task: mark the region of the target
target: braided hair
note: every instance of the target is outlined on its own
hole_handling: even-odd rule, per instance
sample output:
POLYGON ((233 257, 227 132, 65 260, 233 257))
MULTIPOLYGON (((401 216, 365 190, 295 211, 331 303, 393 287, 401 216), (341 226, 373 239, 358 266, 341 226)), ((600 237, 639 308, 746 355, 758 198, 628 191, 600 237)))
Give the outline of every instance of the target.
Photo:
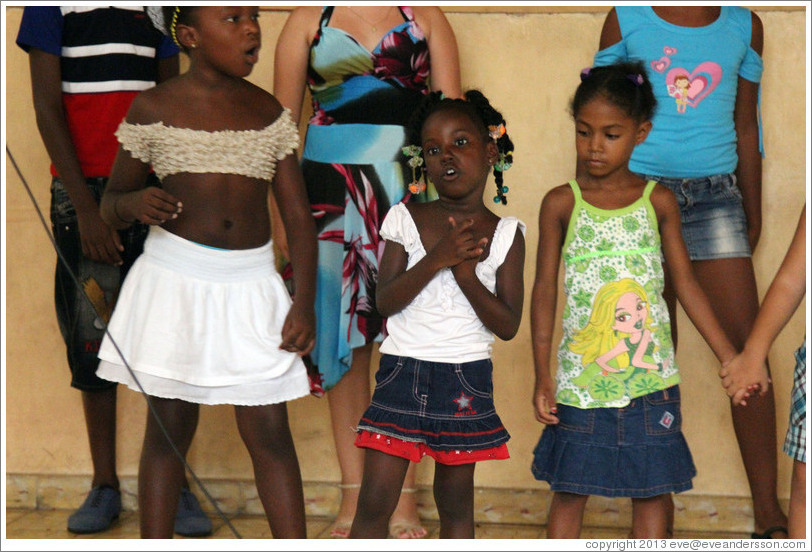
POLYGON ((495 142, 499 156, 493 170, 497 194, 494 198, 495 203, 507 204, 507 199, 505 195, 509 188, 503 184, 503 173, 513 165, 513 144, 505 129, 506 122, 501 113, 494 108, 486 97, 478 90, 473 89, 465 92, 464 99, 447 98, 439 91, 429 93, 411 117, 406 128, 406 138, 409 145, 403 152, 413 157, 410 163, 415 173, 415 180, 422 180, 424 172, 422 154, 418 147, 422 142, 421 136, 423 125, 430 115, 446 109, 455 109, 467 115, 482 130, 483 136, 495 142))

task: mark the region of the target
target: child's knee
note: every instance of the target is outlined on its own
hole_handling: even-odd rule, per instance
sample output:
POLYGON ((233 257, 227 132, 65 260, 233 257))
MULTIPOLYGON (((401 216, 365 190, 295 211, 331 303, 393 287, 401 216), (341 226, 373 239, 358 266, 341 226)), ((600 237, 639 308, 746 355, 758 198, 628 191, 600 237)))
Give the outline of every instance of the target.
POLYGON ((584 495, 559 491, 554 493, 553 501, 563 506, 571 507, 576 506, 584 507, 590 495, 584 495))

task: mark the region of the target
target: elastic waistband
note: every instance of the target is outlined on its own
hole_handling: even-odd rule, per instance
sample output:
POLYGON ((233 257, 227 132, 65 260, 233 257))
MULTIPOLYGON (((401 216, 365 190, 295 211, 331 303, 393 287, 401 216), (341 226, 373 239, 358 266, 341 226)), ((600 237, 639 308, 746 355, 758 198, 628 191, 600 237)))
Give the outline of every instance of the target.
POLYGON ((395 161, 401 154, 400 149, 404 145, 405 133, 403 127, 394 125, 344 124, 335 125, 309 125, 302 155, 303 159, 326 163, 369 164, 395 161))
POLYGON ((145 262, 150 262, 168 269, 197 278, 222 282, 232 282, 254 280, 276 274, 271 240, 259 248, 236 250, 226 250, 211 248, 186 239, 157 226, 151 226, 145 242, 143 255, 145 262))

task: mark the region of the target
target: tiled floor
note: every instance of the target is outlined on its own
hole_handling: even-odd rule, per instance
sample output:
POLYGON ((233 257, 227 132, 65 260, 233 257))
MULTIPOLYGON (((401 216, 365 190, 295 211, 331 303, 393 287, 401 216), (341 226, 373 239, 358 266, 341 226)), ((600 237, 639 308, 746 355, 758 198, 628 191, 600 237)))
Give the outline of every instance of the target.
MULTIPOLYGON (((8 509, 6 513, 6 539, 137 539, 139 535, 137 512, 125 511, 120 518, 109 531, 93 535, 75 535, 67 531, 66 523, 70 510, 56 509, 52 510, 8 509)), ((478 523, 475 536, 479 539, 536 539, 545 537, 545 528, 541 525, 493 523, 478 523)), ((230 522, 243 539, 257 539, 272 538, 265 517, 256 515, 238 515, 231 518, 230 522)), ((329 539, 330 518, 320 517, 308 517, 307 523, 308 539, 329 539)), ((603 528, 587 526, 582 532, 582 538, 625 538, 628 532, 626 527, 603 528)), ((748 537, 747 533, 693 532, 689 534, 677 532, 676 538, 738 539, 748 537)), ((237 537, 223 520, 214 519, 214 533, 207 539, 231 539, 237 537)), ((438 538, 439 523, 428 519, 424 524, 429 531, 428 538, 438 538)))

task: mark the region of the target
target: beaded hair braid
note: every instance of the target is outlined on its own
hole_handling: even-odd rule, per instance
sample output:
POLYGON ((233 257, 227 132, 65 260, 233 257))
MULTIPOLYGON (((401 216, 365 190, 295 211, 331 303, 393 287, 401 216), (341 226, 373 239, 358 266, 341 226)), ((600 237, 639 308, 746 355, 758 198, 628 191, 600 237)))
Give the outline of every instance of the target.
POLYGON ((194 7, 174 6, 147 6, 146 10, 153 24, 161 33, 172 38, 173 42, 186 52, 187 48, 178 40, 176 29, 178 24, 189 24, 190 13, 194 10, 194 7))
POLYGON ((486 97, 478 90, 469 90, 464 95, 465 100, 448 98, 438 91, 429 93, 412 116, 406 129, 408 146, 403 148, 404 155, 410 157, 409 164, 413 170, 414 180, 410 186, 410 192, 415 193, 426 186, 422 182, 424 175, 422 151, 420 147, 422 126, 430 115, 441 109, 456 108, 467 114, 476 124, 483 126, 483 133, 495 142, 499 156, 493 170, 496 186, 495 203, 507 204, 508 187, 503 184, 503 172, 509 169, 513 162, 513 144, 506 131, 506 123, 501 113, 494 108, 486 97))

